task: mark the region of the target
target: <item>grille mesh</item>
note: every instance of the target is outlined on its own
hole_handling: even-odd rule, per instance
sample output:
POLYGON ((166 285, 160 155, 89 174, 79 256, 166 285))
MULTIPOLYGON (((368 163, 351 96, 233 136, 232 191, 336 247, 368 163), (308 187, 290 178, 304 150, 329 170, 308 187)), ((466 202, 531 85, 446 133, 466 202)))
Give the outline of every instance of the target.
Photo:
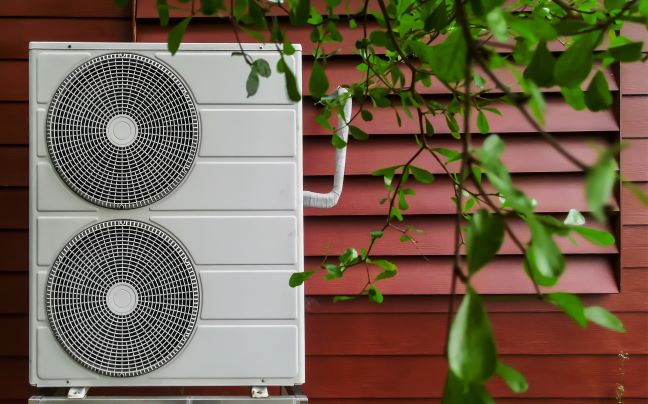
POLYGON ((66 245, 57 258, 48 277, 46 291, 46 309, 52 332, 66 351, 83 366, 101 374, 118 377, 136 376, 155 370, 173 358, 191 336, 198 315, 199 289, 196 273, 183 249, 164 232, 148 224, 129 220, 115 220, 100 223, 81 232, 66 245))
POLYGON ((68 186, 85 199, 97 205, 115 209, 132 209, 153 203, 172 191, 182 180, 190 169, 196 154, 199 135, 197 111, 189 91, 175 73, 162 64, 150 58, 131 53, 113 53, 94 58, 77 67, 59 86, 50 104, 47 120, 47 144, 54 167, 68 186))

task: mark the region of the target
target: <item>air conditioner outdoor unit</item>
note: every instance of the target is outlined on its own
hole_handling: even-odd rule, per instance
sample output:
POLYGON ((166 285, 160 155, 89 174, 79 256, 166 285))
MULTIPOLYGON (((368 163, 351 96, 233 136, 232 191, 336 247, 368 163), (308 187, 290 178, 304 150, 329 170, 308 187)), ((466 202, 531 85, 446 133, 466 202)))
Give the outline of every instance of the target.
MULTIPOLYGON (((314 199, 306 203, 328 205, 325 196, 302 192, 302 150, 301 103, 291 102, 286 93, 283 75, 273 71, 280 56, 273 45, 242 45, 249 57, 266 59, 273 68, 271 76, 261 81, 257 95, 247 98, 245 84, 249 70, 237 44, 187 44, 173 57, 163 44, 31 43, 30 52, 30 383, 43 387, 65 386, 242 385, 296 385, 304 382, 304 289, 287 287, 291 273, 303 270, 303 197, 314 199)), ((284 59, 301 83, 301 50, 284 59)))

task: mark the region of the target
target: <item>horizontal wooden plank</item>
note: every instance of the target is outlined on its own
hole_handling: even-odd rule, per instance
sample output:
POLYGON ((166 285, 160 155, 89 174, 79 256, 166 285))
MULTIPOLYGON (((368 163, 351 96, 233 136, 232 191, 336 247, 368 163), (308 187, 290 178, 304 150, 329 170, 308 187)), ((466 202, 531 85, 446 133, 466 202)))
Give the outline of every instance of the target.
POLYGON ((14 145, 27 144, 28 142, 29 119, 28 106, 27 102, 0 102, 0 117, 4 123, 0 129, 0 145, 14 145))
MULTIPOLYGON (((447 313, 449 301, 449 296, 432 295, 407 295, 395 296, 386 296, 384 303, 379 305, 371 303, 365 297, 341 303, 334 303, 331 296, 307 296, 305 307, 308 313, 447 313)), ((624 268, 621 272, 621 294, 612 294, 583 295, 582 300, 587 305, 599 305, 616 312, 648 312, 648 301, 645 297, 648 292, 648 268, 624 268)), ((486 295, 484 298, 489 312, 520 312, 533 313, 558 311, 556 307, 540 300, 536 296, 514 295, 504 295, 492 296, 486 295)), ((459 301, 460 297, 456 296, 454 300, 459 301)), ((381 284, 387 285, 388 281, 381 284)))
MULTIPOLYGON (((593 112, 589 111, 574 111, 558 97, 552 96, 547 98, 546 129, 551 132, 596 132, 617 131, 619 127, 612 111, 593 112)), ((0 61, 0 83, 0 101, 26 101, 28 97, 28 67, 27 62, 15 61, 0 61)), ((374 119, 370 122, 362 122, 359 117, 354 123, 371 134, 410 134, 418 132, 418 122, 409 118, 401 109, 402 126, 398 125, 393 110, 368 108, 374 115, 374 119)), ((503 104, 498 106, 502 113, 502 118, 494 114, 487 113, 492 133, 537 132, 513 106, 503 104)), ((303 107, 304 134, 309 135, 328 135, 329 133, 316 122, 315 117, 320 111, 306 98, 303 107)), ((430 119, 437 133, 450 133, 443 116, 435 116, 430 119)), ((476 125, 473 121, 473 130, 476 131, 476 125)), ((354 105, 354 111, 358 110, 358 105, 354 105)))
MULTIPOLYGON (((211 18, 199 18, 192 21, 184 37, 185 42, 209 43, 213 42, 236 43, 237 39, 227 18, 211 18)), ((358 54, 354 44, 363 37, 361 26, 351 29, 343 18, 342 23, 338 25, 338 29, 343 38, 342 42, 324 43, 322 49, 328 53, 335 52, 340 55, 353 55, 358 54)), ((138 31, 137 40, 141 42, 166 42, 170 30, 178 22, 179 18, 172 20, 168 27, 161 27, 154 13, 149 14, 153 18, 140 18, 137 22, 138 31)), ((287 34, 287 39, 293 43, 301 44, 305 54, 312 54, 315 45, 310 41, 310 33, 313 28, 309 26, 299 27, 291 27, 285 17, 280 20, 280 25, 287 34)), ((548 43, 548 49, 554 52, 563 52, 566 48, 563 40, 556 40, 548 43)), ((241 31, 238 36, 242 42, 259 42, 256 38, 241 31)), ((367 25, 367 32, 380 29, 378 23, 371 19, 367 25)), ((495 48, 502 53, 510 53, 510 46, 495 48)), ((440 35, 432 44, 441 43, 445 38, 440 35)), ((598 48, 603 50, 607 45, 607 37, 598 48)), ((261 31, 262 35, 269 41, 269 35, 267 31, 261 31)), ((512 41, 508 44, 513 45, 512 41)))
POLYGON ((0 59, 22 59, 27 58, 29 41, 70 41, 101 42, 126 42, 132 39, 130 19, 120 18, 97 18, 89 19, 55 18, 48 19, 34 18, 2 18, 0 32, 5 33, 0 36, 0 59))
POLYGON ((28 226, 29 207, 28 202, 28 190, 23 188, 16 189, 14 188, 0 188, 0 213, 0 229, 12 229, 27 228, 28 226))
POLYGON ((28 166, 28 148, 24 147, 0 147, 0 186, 27 186, 29 181, 28 166))
POLYGON ((4 315, 0 317, 0 329, 5 330, 0 338, 0 357, 5 356, 28 356, 29 332, 29 325, 28 316, 22 315, 4 315))
MULTIPOLYGON (((439 397, 442 393, 446 370, 445 358, 435 356, 364 357, 308 357, 307 364, 308 383, 304 386, 305 393, 311 398, 355 398, 396 398, 405 397, 414 398, 439 397)), ((620 358, 616 355, 602 356, 504 356, 500 359, 523 372, 531 386, 524 397, 587 398, 614 398, 616 383, 621 381, 619 373, 620 358)), ((648 384, 644 382, 648 369, 648 359, 644 356, 635 356, 624 363, 625 373, 623 380, 625 391, 624 397, 635 398, 648 397, 648 384)), ((489 389, 495 397, 516 397, 499 379, 489 384, 489 389)))
MULTIPOLYGON (((536 211, 553 213, 566 212, 573 208, 586 213, 588 209, 585 199, 583 178, 580 174, 532 175, 521 174, 514 177, 514 183, 522 190, 537 201, 536 211), (560 194, 562 198, 555 198, 555 194, 560 194)), ((320 216, 381 215, 386 213, 386 205, 378 203, 386 196, 382 178, 366 176, 348 176, 345 181, 344 191, 336 207, 329 209, 305 209, 305 216, 320 216)), ((451 198, 454 194, 452 183, 447 177, 440 175, 433 184, 427 185, 413 182, 409 185, 417 194, 408 200, 408 214, 450 214, 454 212, 455 206, 451 198)), ((8 213, 0 216, 0 229, 26 229, 28 225, 28 188, 0 188, 0 211, 8 213)), ((305 189, 317 192, 327 192, 332 183, 332 177, 306 177, 305 182, 305 189)), ((648 216, 648 209, 642 209, 637 203, 629 205, 629 211, 648 216)), ((632 195, 627 197, 636 200, 632 195)))
POLYGON ((648 76, 646 73, 646 63, 640 62, 636 62, 634 63, 627 63, 621 64, 620 73, 620 87, 622 95, 641 94, 645 95, 648 94, 648 76))
POLYGON ((94 0, 90 2, 86 0, 71 0, 62 2, 59 0, 3 0, 0 6, 0 16, 7 17, 116 17, 129 18, 131 14, 131 6, 122 7, 117 6, 114 0, 94 0))
MULTIPOLYGON (((362 397, 367 398, 415 398, 440 397, 445 377, 446 367, 444 358, 436 356, 356 357, 339 356, 331 357, 315 357, 307 358, 308 384, 304 386, 305 393, 312 398, 362 397), (407 379, 408 383, 397 383, 393 375, 398 375, 401 380, 407 379)), ((588 398, 613 398, 616 384, 622 381, 625 388, 624 398, 648 398, 648 386, 644 379, 648 366, 648 361, 645 356, 634 355, 624 363, 625 374, 622 379, 618 372, 620 361, 617 355, 593 356, 564 355, 560 356, 502 356, 502 360, 522 371, 528 380, 531 387, 524 397, 588 398), (572 379, 574 383, 564 383, 572 379)), ((0 386, 3 392, 0 398, 13 399, 24 399, 34 393, 26 378, 28 363, 26 358, 0 358, 0 386)), ((496 379, 489 387, 494 397, 517 397, 496 379)), ((153 389, 118 389, 129 394, 146 392, 153 389)), ((154 390, 173 394, 177 389, 163 388, 154 390)), ((120 394, 114 389, 109 389, 110 394, 120 394)), ((94 393, 99 394, 99 388, 94 393)))
MULTIPOLYGON (((312 314, 306 317, 306 337, 307 355, 313 356, 374 355, 443 355, 446 335, 447 317, 446 313, 428 314, 341 314, 312 314)), ((564 313, 495 313, 489 315, 500 355, 528 354, 533 355, 583 354, 587 355, 617 354, 622 351, 631 355, 648 353, 648 339, 642 337, 648 332, 648 322, 644 313, 623 313, 618 316, 627 328, 627 333, 616 333, 591 324, 584 330, 564 313)))
MULTIPOLYGON (((381 226, 383 217, 369 217, 310 217, 305 219, 305 256, 329 256, 338 254, 348 247, 363 247, 369 242, 369 232, 381 226)), ((452 239, 448 235, 452 233, 454 219, 450 216, 421 216, 408 218, 401 226, 410 225, 417 229, 422 230, 423 234, 415 234, 416 242, 399 242, 400 233, 391 229, 375 244, 374 255, 405 255, 409 256, 428 255, 451 255, 453 250, 452 239)), ((0 255, 0 270, 19 270, 27 267, 27 230, 1 230, 0 235, 0 244, 13 254, 0 255)), ((564 238, 558 238, 557 243, 565 254, 611 254, 617 251, 616 247, 603 247, 591 245, 582 240, 576 245, 564 238)), ((528 230, 518 221, 512 221, 511 225, 514 231, 524 243, 528 237, 528 230)), ((510 240, 506 239, 500 251, 501 254, 511 254, 516 255, 521 253, 510 240)))
MULTIPOLYGON (((366 73, 355 68, 361 60, 355 58, 330 58, 325 68, 329 82, 335 85, 344 84, 350 84, 356 82, 363 82, 366 78, 366 73)), ((514 92, 522 92, 519 83, 510 70, 499 69, 495 71, 500 81, 510 88, 514 92)), ((417 91, 422 94, 448 94, 451 92, 437 80, 433 80, 430 87, 425 87, 419 83, 417 87, 417 91)), ((304 94, 310 95, 309 89, 307 85, 309 82, 313 63, 312 58, 306 57, 303 63, 303 90, 304 94)), ((477 67, 476 70, 485 80, 484 89, 488 89, 490 93, 498 94, 502 92, 489 77, 485 74, 481 68, 477 67)), ((615 77, 610 69, 605 69, 605 76, 607 79, 609 88, 613 91, 618 90, 615 77)), ((588 83, 599 70, 598 68, 594 68, 590 73, 589 78, 583 83, 583 87, 587 87, 588 83)), ((554 93, 559 92, 559 87, 555 86, 541 90, 545 93, 554 93)), ((401 69, 403 73, 404 77, 411 77, 411 72, 404 64, 401 69)))
POLYGON ((648 226, 644 225, 633 226, 627 225, 621 229, 621 244, 623 248, 623 253, 621 256, 621 264, 625 267, 644 267, 648 266, 648 226))
MULTIPOLYGON (((397 355, 443 355, 445 332, 447 317, 444 313, 423 313, 419 314, 311 314, 306 317, 306 346, 308 356, 397 355)), ((619 315, 628 333, 615 333, 590 324, 585 330, 563 313, 496 313, 489 316, 496 337, 500 355, 528 354, 540 355, 574 354, 613 355, 622 351, 632 355, 648 353, 648 339, 642 337, 648 332, 648 324, 643 313, 623 313, 619 315)), ((0 346, 0 356, 28 356, 28 315, 10 316, 0 316, 0 328, 15 331, 3 334, 0 346)))
POLYGON ((621 134, 622 138, 644 138, 648 137, 648 96, 635 95, 637 96, 625 96, 621 97, 620 117, 621 134))
MULTIPOLYGON (((524 192, 537 201, 536 212, 567 212, 573 208, 586 213, 589 209, 585 200, 584 183, 584 177, 576 173, 559 174, 519 174, 513 177, 513 182, 524 192), (560 198, 555 197, 560 194, 560 198)), ((345 180, 343 191, 337 205, 330 209, 323 209, 305 208, 305 215, 310 216, 358 215, 379 215, 387 213, 387 205, 378 203, 387 196, 382 177, 359 176, 348 176, 345 180)), ((455 212, 455 204, 451 199, 454 195, 454 189, 452 181, 446 175, 439 175, 432 184, 426 185, 413 181, 406 186, 416 191, 416 195, 408 198, 409 208, 407 214, 449 214, 455 212)), ((328 192, 332 185, 332 177, 305 177, 304 182, 304 189, 317 192, 328 192)))
MULTIPOLYGON (((589 111, 575 111, 558 97, 548 96, 546 100, 547 104, 547 109, 545 117, 546 122, 545 129, 549 132, 617 132, 619 127, 612 111, 593 112, 589 111)), ((394 110, 382 108, 378 110, 372 107, 366 108, 373 113, 373 121, 365 122, 359 118, 353 123, 370 134, 379 135, 406 134, 419 133, 418 121, 410 118, 398 107, 402 122, 401 127, 397 123, 394 110)), ((537 132, 521 114, 516 108, 510 105, 495 105, 502 113, 502 117, 486 112, 492 133, 533 133, 537 132)), ((315 119, 320 110, 311 103, 305 100, 303 107, 304 135, 329 135, 327 131, 319 125, 315 119)), ((428 117, 437 133, 449 133, 445 118, 441 115, 428 117)), ((359 105, 354 105, 353 109, 354 113, 358 110, 359 105)), ((473 122, 472 130, 476 133, 476 126, 473 122)))
MULTIPOLYGON (((648 209, 627 187, 621 187, 621 220, 623 225, 637 225, 644 224, 648 225, 648 209)), ((644 182, 645 183, 635 183, 644 193, 648 193, 648 183, 644 182)))
MULTIPOLYGON (((305 219, 305 256, 330 256, 337 255, 349 247, 361 248, 368 244, 370 232, 380 227, 385 219, 381 217, 310 217, 305 219)), ((411 226, 424 232, 420 234, 411 233, 417 242, 399 242, 401 233, 393 229, 388 229, 382 238, 376 241, 373 251, 374 255, 411 255, 415 256, 424 255, 451 255, 454 249, 453 240, 449 235, 453 234, 454 218, 450 216, 427 216, 411 217, 401 223, 401 227, 411 226)), ((566 238, 557 238, 556 242, 565 254, 607 254, 616 252, 616 247, 607 247, 595 246, 581 240, 575 245, 566 238)), ((517 220, 511 220, 510 226, 522 242, 526 242, 528 238, 528 228, 517 220)), ((506 238, 500 250, 500 254, 519 254, 520 252, 511 240, 506 238)), ((600 225, 590 224, 595 228, 600 225)))
MULTIPOLYGON (((448 308, 448 288, 443 295, 387 295, 384 303, 379 305, 373 304, 362 298, 341 303, 332 303, 332 296, 311 295, 306 298, 305 309, 307 313, 447 313, 448 308)), ((621 283, 622 294, 589 294, 581 296, 586 305, 601 305, 616 312, 648 312, 648 301, 645 297, 648 292, 648 270, 644 268, 627 268, 622 270, 621 283)), ((25 266, 21 272, 0 272, 0 314, 28 314, 28 274, 25 266)), ((535 297, 527 295, 484 295, 489 312, 498 313, 504 312, 529 313, 558 312, 556 306, 540 301, 535 297)), ((380 289, 390 289, 390 283, 399 280, 399 277, 380 283, 380 289)), ((309 283, 317 280, 307 281, 306 286, 308 292, 309 283)), ((571 276, 568 272, 564 277, 571 276)), ((460 300, 459 295, 454 300, 460 300)), ((415 286, 409 285, 413 290, 415 286)))
POLYGON ((626 147, 621 154, 621 171, 626 179, 632 181, 648 181, 648 138, 646 139, 628 139, 625 141, 626 147))
POLYGON ((28 61, 22 61, 12 60, 10 61, 4 60, 0 62, 0 101, 26 101, 28 98, 28 61))
POLYGON ((29 309, 28 304, 28 293, 29 289, 28 282, 28 274, 26 270, 21 272, 6 272, 0 273, 0 314, 23 314, 27 313, 29 309))
MULTIPOLYGON (((351 141, 348 148, 345 175, 365 175, 370 174, 381 168, 402 164, 410 159, 419 148, 412 138, 401 137, 382 137, 363 142, 351 141)), ((567 160, 541 138, 537 136, 516 136, 505 137, 506 147, 502 159, 511 172, 518 173, 550 172, 559 173, 580 171, 580 169, 567 160), (533 158, 529 158, 529 153, 533 153, 533 158)), ((335 149, 330 143, 330 138, 318 137, 316 138, 306 138, 304 144, 304 175, 309 176, 332 175, 335 149)), ((602 147, 608 147, 605 138, 601 136, 586 138, 574 135, 566 135, 559 138, 563 147, 586 163, 591 164, 597 159, 598 155, 591 142, 602 147)), ((445 172, 442 166, 428 153, 423 153, 414 160, 415 165, 427 169, 436 174, 441 174, 445 172)), ((458 142, 449 138, 438 137, 429 143, 433 146, 458 150, 460 146, 458 142)), ((626 151, 624 157, 628 166, 632 167, 644 158, 638 153, 630 153, 626 151)), ((451 170, 457 170, 459 161, 448 165, 451 170)), ((479 144, 480 138, 475 138, 475 145, 479 144)))
POLYGON ((0 232, 0 245, 2 245, 4 253, 0 255, 0 271, 25 271, 28 267, 28 231, 20 231, 4 230, 0 232))
MULTIPOLYGON (((538 136, 516 136, 505 137, 507 146, 502 158, 512 173, 561 172, 576 172, 581 171, 538 136), (533 150, 534 159, 528 158, 529 150, 533 150)), ((378 169, 406 162, 417 150, 417 146, 411 138, 397 137, 376 138, 366 142, 351 142, 347 155, 346 175, 366 175, 372 173, 378 169)), ((28 186, 28 149, 24 147, 5 146, 0 148, 0 186, 28 186)), ((304 140, 304 176, 323 176, 332 174, 335 149, 330 144, 330 139, 325 137, 312 137, 304 140)), ((600 135, 586 138, 575 135, 566 135, 560 138, 563 147, 586 163, 593 163, 598 155, 592 144, 596 144, 601 147, 607 147, 605 137, 600 135)), ((647 175, 639 170, 646 164, 644 157, 641 153, 648 145, 648 140, 643 143, 637 143, 640 149, 629 148, 624 152, 622 165, 628 178, 640 180, 647 175)), ((429 153, 423 153, 415 160, 414 164, 438 174, 446 172, 429 153)), ((429 143, 433 146, 456 149, 460 146, 454 139, 438 137, 429 143)), ((454 169, 458 163, 452 163, 449 168, 454 169)), ((475 145, 479 145, 479 139, 475 139, 475 145)))
MULTIPOLYGON (((451 257, 430 257, 426 260, 420 257, 385 257, 398 266, 398 276, 379 283, 378 287, 384 295, 423 295, 450 294, 452 270, 453 261, 451 257)), ((573 256, 567 256, 567 269, 555 287, 542 291, 565 291, 584 294, 599 293, 615 293, 619 291, 616 279, 614 262, 617 256, 573 256)), ((524 270, 522 257, 499 257, 473 277, 472 286, 482 294, 535 294, 534 286, 524 270)), ((307 257, 304 270, 317 272, 306 284, 306 294, 311 295, 354 295, 363 290, 367 282, 367 268, 372 278, 380 272, 377 268, 356 267, 346 272, 342 279, 326 280, 324 270, 319 269, 323 261, 323 257, 307 257)), ((463 285, 458 285, 457 293, 464 293, 463 285)), ((333 263, 331 258, 328 262, 333 263)))

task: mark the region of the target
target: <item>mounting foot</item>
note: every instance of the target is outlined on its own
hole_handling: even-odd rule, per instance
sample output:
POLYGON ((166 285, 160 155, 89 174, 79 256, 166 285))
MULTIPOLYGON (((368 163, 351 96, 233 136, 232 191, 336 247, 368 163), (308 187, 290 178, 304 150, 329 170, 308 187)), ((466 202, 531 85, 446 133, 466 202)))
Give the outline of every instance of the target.
POLYGON ((86 396, 88 392, 89 388, 87 387, 72 387, 68 390, 68 395, 66 396, 70 399, 84 399, 86 396))
POLYGON ((251 397, 254 398, 265 398, 269 397, 268 387, 264 386, 255 386, 251 388, 251 397))

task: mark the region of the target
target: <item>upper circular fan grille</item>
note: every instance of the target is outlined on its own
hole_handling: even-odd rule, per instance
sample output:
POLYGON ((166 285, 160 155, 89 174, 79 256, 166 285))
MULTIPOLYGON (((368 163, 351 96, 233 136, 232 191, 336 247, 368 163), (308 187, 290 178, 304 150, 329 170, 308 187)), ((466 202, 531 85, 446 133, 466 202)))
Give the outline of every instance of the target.
POLYGON ((62 179, 77 193, 94 204, 115 209, 130 209, 147 205, 160 199, 170 192, 181 182, 192 166, 196 153, 199 135, 197 111, 191 96, 184 84, 169 68, 151 58, 129 53, 113 53, 94 58, 77 67, 59 86, 49 108, 47 120, 47 144, 52 162, 62 179))
POLYGON ((57 258, 48 277, 46 289, 46 311, 53 334, 66 351, 83 366, 101 374, 118 377, 137 376, 157 369, 175 356, 191 336, 198 315, 199 289, 196 273, 183 249, 164 232, 148 224, 130 220, 115 220, 100 223, 81 232, 66 245, 57 258))

